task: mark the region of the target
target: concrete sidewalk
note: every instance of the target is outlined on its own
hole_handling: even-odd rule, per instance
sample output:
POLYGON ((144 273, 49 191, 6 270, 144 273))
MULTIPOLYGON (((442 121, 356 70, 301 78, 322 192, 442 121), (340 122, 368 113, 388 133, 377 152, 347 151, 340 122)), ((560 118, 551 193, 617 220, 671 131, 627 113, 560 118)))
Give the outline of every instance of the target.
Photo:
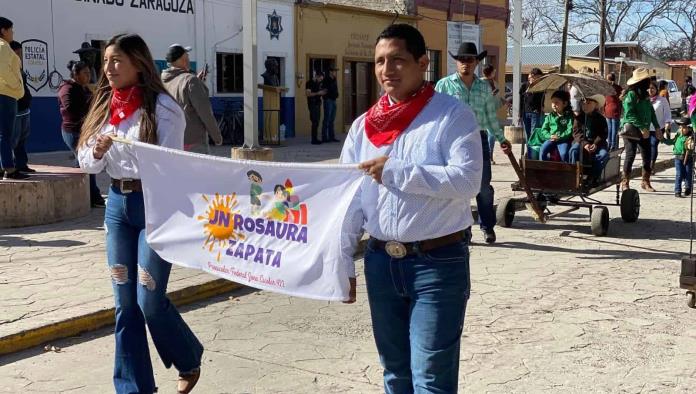
MULTIPOLYGON (((4 295, 0 300, 0 354, 14 351, 109 324, 112 320, 111 310, 113 303, 109 272, 105 262, 103 223, 103 209, 93 209, 90 215, 82 219, 42 226, 0 231, 0 291, 4 295)), ((217 281, 215 277, 199 271, 174 267, 169 284, 169 292, 176 292, 175 299, 185 303, 202 299, 211 295, 231 290, 234 286, 231 282, 217 281)), ((289 162, 332 162, 337 160, 342 144, 325 144, 318 146, 296 143, 274 149, 275 160, 289 162)), ((496 200, 514 195, 509 185, 517 179, 507 158, 496 147, 495 160, 498 164, 493 167, 493 183, 496 193, 496 200)), ((70 165, 72 160, 69 151, 31 156, 31 163, 62 165, 70 165)), ((229 157, 230 147, 214 147, 213 154, 229 157)), ((99 179, 104 192, 108 183, 107 174, 100 174, 99 179)), ((666 151, 661 153, 663 159, 670 156, 666 151)), ((481 236, 475 231, 474 240, 481 236)), ((514 152, 520 152, 516 145, 514 152)), ((633 187, 639 187, 634 180, 633 187)))

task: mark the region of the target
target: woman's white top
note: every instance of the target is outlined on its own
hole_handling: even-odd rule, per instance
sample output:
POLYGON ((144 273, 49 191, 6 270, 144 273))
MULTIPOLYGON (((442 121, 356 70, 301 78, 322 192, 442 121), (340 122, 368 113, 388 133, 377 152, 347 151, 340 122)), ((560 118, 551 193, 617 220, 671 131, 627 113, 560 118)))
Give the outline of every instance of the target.
MULTIPOLYGON (((78 150, 78 160, 82 169, 91 174, 99 173, 105 169, 112 179, 140 179, 137 159, 133 150, 130 145, 114 142, 108 152, 100 159, 94 158, 93 149, 96 143, 96 135, 78 150)), ((156 109, 157 137, 159 146, 183 150, 184 134, 186 123, 184 112, 176 101, 166 94, 159 94, 157 101, 156 109)), ((106 134, 113 135, 130 140, 138 141, 140 133, 140 120, 142 113, 141 108, 115 126, 108 123, 102 128, 99 134, 106 134)))
MULTIPOLYGON (((671 112, 669 103, 665 97, 661 96, 657 96, 656 100, 652 103, 658 123, 662 128, 667 123, 671 123, 672 121, 671 112)), ((651 124, 651 130, 655 130, 654 125, 651 124)))

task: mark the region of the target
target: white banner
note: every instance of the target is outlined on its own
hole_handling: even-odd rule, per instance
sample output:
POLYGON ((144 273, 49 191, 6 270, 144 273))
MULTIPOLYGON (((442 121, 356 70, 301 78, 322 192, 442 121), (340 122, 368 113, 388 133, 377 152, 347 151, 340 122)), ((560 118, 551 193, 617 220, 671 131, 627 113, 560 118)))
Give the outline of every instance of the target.
POLYGON ((187 153, 140 143, 132 143, 137 155, 144 192, 148 244, 164 259, 178 265, 202 270, 223 278, 257 288, 300 297, 324 300, 347 300, 349 288, 348 277, 353 264, 352 255, 341 251, 341 231, 348 207, 365 175, 354 166, 241 161, 187 153))
MULTIPOLYGON (((481 34, 479 25, 471 24, 463 22, 459 22, 447 21, 447 48, 449 52, 456 54, 462 42, 471 42, 475 43, 479 52, 482 52, 482 48, 480 38, 481 34)), ((448 53, 447 56, 447 74, 450 75, 457 71, 456 62, 448 53)))

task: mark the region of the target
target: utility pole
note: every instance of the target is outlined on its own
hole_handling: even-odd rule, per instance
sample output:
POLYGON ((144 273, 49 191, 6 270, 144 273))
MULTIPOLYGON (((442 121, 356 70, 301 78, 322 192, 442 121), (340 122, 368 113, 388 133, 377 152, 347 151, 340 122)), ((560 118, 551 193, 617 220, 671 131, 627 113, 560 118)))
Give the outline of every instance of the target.
POLYGON ((520 121, 520 106, 521 102, 519 92, 521 88, 521 58, 522 36, 522 10, 522 0, 514 0, 513 9, 513 44, 513 84, 512 95, 513 99, 512 116, 512 122, 513 126, 521 126, 520 121))
POLYGON ((564 23, 562 38, 561 57, 560 69, 560 73, 565 73, 566 69, 567 40, 568 35, 569 15, 570 11, 573 7, 572 0, 565 0, 564 23))
POLYGON ((243 15, 243 82, 244 104, 244 147, 250 149, 259 149, 258 128, 258 109, 257 86, 258 70, 257 47, 257 0, 245 0, 242 7, 243 15))
POLYGON ((606 36, 605 32, 606 28, 606 0, 600 0, 600 23, 599 46, 599 66, 600 74, 603 78, 605 75, 605 44, 606 36))

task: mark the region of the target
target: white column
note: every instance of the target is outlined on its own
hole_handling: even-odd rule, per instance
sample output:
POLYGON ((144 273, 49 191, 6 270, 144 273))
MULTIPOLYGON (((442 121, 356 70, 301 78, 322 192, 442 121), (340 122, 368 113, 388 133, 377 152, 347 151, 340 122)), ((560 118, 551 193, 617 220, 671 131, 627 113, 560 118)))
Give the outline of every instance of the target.
POLYGON ((257 0, 244 0, 242 12, 243 26, 243 61, 244 123, 244 147, 250 149, 255 149, 259 148, 258 130, 258 113, 257 80, 258 76, 257 43, 257 0))
POLYGON ((520 117, 520 98, 519 91, 521 87, 521 58, 522 36, 522 0, 514 0, 513 17, 514 30, 513 34, 513 86, 512 93, 513 97, 512 126, 522 126, 519 121, 520 117))

